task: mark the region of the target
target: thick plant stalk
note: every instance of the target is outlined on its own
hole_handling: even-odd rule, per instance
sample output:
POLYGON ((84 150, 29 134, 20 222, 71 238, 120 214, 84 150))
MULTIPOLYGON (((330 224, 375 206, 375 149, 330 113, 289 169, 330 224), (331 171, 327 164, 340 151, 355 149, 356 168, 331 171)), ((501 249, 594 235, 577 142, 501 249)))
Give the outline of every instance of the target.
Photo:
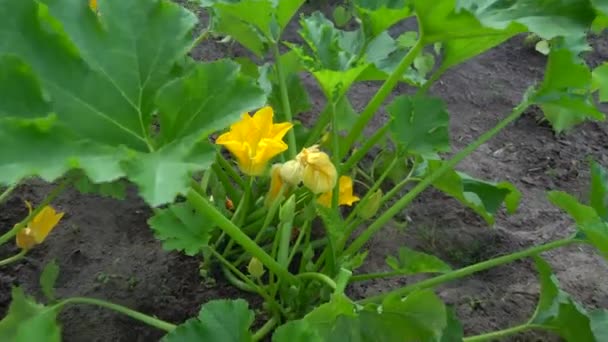
POLYGON ((156 318, 131 309, 123 306, 102 300, 84 297, 74 297, 65 299, 47 309, 56 310, 68 304, 88 304, 103 307, 123 314, 137 320, 149 325, 165 331, 170 332, 176 328, 176 325, 164 321, 156 318))
POLYGON ((348 135, 344 138, 341 153, 341 158, 345 155, 355 142, 362 134, 364 129, 380 107, 384 101, 390 94, 407 69, 412 63, 422 49, 424 45, 421 35, 415 45, 411 48, 388 78, 385 81, 367 105, 363 112, 361 113, 348 135))
MULTIPOLYGON (((273 49, 279 82, 280 91, 283 109, 285 115, 286 121, 293 122, 293 116, 289 100, 286 78, 284 71, 280 62, 280 52, 277 44, 273 44, 273 49)), ((297 145, 293 128, 288 131, 287 135, 288 143, 288 155, 289 159, 295 158, 297 151, 297 145)))
POLYGON ((296 278, 285 268, 278 263, 251 239, 241 231, 239 227, 235 225, 210 204, 208 200, 192 190, 188 192, 187 197, 188 201, 193 205, 195 209, 208 217, 224 231, 237 243, 241 245, 246 251, 259 260, 272 272, 289 283, 293 283, 297 282, 296 278))
POLYGON ((475 264, 444 274, 415 283, 411 285, 375 296, 367 298, 361 301, 362 304, 380 301, 387 296, 404 296, 414 291, 435 287, 441 284, 467 276, 477 272, 492 268, 527 257, 536 255, 549 250, 580 242, 580 241, 573 238, 568 238, 553 241, 542 245, 531 247, 522 251, 495 258, 475 264))
POLYGON ((501 121, 494 127, 479 137, 479 138, 459 152, 452 158, 421 181, 384 213, 374 222, 345 250, 344 254, 351 255, 357 252, 371 237, 388 223, 396 215, 406 207, 423 191, 446 172, 454 167, 480 146, 488 141, 508 125, 519 117, 529 105, 529 101, 525 100, 513 109, 510 115, 501 121))

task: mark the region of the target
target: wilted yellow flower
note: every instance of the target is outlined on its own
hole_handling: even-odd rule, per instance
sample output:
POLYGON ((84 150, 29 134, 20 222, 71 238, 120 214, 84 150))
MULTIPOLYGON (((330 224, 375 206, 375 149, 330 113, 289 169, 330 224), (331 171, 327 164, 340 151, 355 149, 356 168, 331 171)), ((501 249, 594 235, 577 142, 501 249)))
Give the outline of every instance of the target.
MULTIPOLYGON (((339 193, 338 204, 351 206, 355 202, 359 201, 361 199, 353 194, 353 182, 351 178, 347 176, 341 176, 339 180, 339 193)), ((329 191, 325 193, 318 197, 317 202, 327 207, 331 207, 332 197, 333 191, 329 191)))
POLYGON ((302 165, 302 181, 306 187, 310 189, 314 194, 324 193, 332 190, 336 184, 337 180, 337 171, 335 167, 332 163, 328 155, 318 149, 318 145, 315 145, 309 148, 305 148, 296 156, 296 160, 302 165))
POLYGON ((283 151, 287 150, 288 146, 282 140, 285 135, 293 125, 290 123, 285 123, 273 124, 273 112, 272 108, 267 106, 261 109, 251 116, 247 113, 243 114, 242 119, 231 126, 229 131, 219 136, 216 141, 216 144, 225 146, 235 157, 241 170, 246 174, 253 176, 258 176, 263 174, 268 161, 283 151))
MULTIPOLYGON (((16 236, 16 242, 17 246, 25 250, 28 250, 32 248, 36 245, 42 243, 51 231, 58 223, 65 213, 61 212, 56 212, 55 209, 50 206, 45 206, 29 223, 27 227, 19 231, 16 236)), ((31 214, 32 209, 30 204, 26 202, 26 203, 31 214)))
POLYGON ((288 184, 294 186, 298 185, 302 180, 302 176, 303 168, 299 161, 291 160, 286 162, 281 166, 280 171, 280 175, 283 181, 288 184))
POLYGON ((271 169, 271 176, 270 187, 267 195, 265 199, 265 205, 269 207, 280 194, 284 184, 283 180, 280 174, 281 169, 283 164, 274 164, 271 169))

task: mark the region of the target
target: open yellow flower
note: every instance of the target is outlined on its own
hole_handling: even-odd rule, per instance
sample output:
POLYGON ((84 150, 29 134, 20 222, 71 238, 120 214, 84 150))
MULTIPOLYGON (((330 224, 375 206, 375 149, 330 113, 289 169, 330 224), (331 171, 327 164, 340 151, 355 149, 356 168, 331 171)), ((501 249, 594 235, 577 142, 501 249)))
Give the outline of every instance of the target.
MULTIPOLYGON (((339 180, 339 193, 338 204, 352 206, 353 203, 358 201, 361 199, 353 194, 353 181, 350 177, 346 176, 341 176, 339 180)), ((325 193, 318 197, 317 202, 327 207, 331 207, 332 198, 333 190, 325 193)))
POLYGON ((261 109, 251 116, 247 113, 243 114, 242 119, 231 126, 229 131, 219 136, 216 141, 216 144, 225 146, 235 157, 242 172, 248 175, 257 176, 263 174, 266 166, 270 159, 288 149, 287 144, 282 140, 285 135, 293 125, 290 123, 273 124, 273 112, 272 108, 267 106, 261 109))
MULTIPOLYGON (((45 206, 29 223, 27 227, 19 231, 16 236, 16 242, 17 246, 25 250, 28 250, 34 247, 34 246, 43 242, 51 231, 58 223, 65 213, 61 212, 56 212, 55 209, 50 206, 45 206)), ((26 202, 26 203, 31 214, 32 209, 30 204, 26 202)))
POLYGON ((301 176, 302 176, 302 183, 314 193, 317 194, 324 193, 330 191, 335 187, 337 180, 337 171, 327 154, 319 150, 318 145, 314 145, 309 148, 305 148, 296 156, 296 160, 301 164, 302 168, 301 176))

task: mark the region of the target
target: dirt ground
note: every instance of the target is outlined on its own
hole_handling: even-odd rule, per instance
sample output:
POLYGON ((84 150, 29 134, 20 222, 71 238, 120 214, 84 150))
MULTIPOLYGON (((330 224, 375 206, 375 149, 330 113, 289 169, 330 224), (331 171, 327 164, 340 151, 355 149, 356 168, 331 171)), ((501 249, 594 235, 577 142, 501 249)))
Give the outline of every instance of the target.
MULTIPOLYGON (((586 196, 589 176, 588 160, 592 157, 608 168, 608 123, 587 123, 569 133, 555 136, 549 127, 536 121, 540 114, 530 111, 462 163, 458 168, 478 178, 490 180, 507 180, 513 182, 523 194, 521 206, 515 215, 498 214, 495 226, 490 228, 472 212, 455 201, 433 190, 426 191, 403 215, 411 220, 408 228, 401 230, 389 226, 369 244, 370 252, 364 271, 383 270, 385 256, 397 251, 400 246, 409 246, 439 256, 456 268, 533 245, 566 236, 572 232, 572 222, 546 200, 546 191, 552 189, 564 190, 579 196, 586 196)), ((196 315, 202 303, 215 298, 234 298, 244 295, 219 279, 216 287, 208 287, 200 282, 197 259, 163 251, 145 222, 151 213, 133 190, 123 202, 70 190, 59 197, 54 205, 67 213, 59 228, 54 231, 45 244, 34 249, 22 263, 0 270, 0 318, 4 315, 10 302, 10 288, 14 285, 23 286, 28 293, 39 294, 38 276, 44 264, 55 258, 61 268, 57 289, 59 296, 87 296, 106 299, 175 323, 196 315)), ((546 58, 523 45, 522 37, 518 37, 446 73, 431 89, 431 93, 446 100, 451 116, 451 134, 454 150, 462 148, 505 116, 520 100, 526 88, 541 79, 546 58)), ((534 310, 538 289, 535 270, 531 262, 521 261, 484 272, 439 288, 438 293, 456 309, 468 336, 524 323, 534 310)), ((591 248, 571 247, 546 254, 564 288, 587 306, 608 308, 608 266, 591 248)), ((160 332, 111 311, 87 306, 69 306, 61 315, 64 341, 154 341, 163 336, 160 332)), ((0 207, 0 230, 6 230, 27 214, 22 200, 38 202, 51 187, 41 182, 31 182, 20 187, 13 197, 0 207)), ((351 296, 360 297, 412 282, 411 278, 398 278, 387 281, 360 283, 351 288, 351 296)), ((227 56, 227 45, 206 42, 192 54, 198 59, 211 60, 227 56)), ((378 84, 357 85, 350 94, 356 108, 360 109, 373 94, 378 84)), ((593 40, 596 51, 588 57, 589 63, 594 66, 608 59, 608 38, 593 40)), ((310 78, 304 78, 311 89, 313 110, 303 116, 309 120, 321 109, 324 100, 310 78)), ((512 341, 555 340, 551 336, 533 333, 515 337, 512 341)), ((0 249, 0 256, 12 255, 17 251, 15 247, 5 246, 0 249)), ((410 92, 409 87, 401 86, 394 93, 410 92)), ((383 117, 379 116, 370 131, 381 124, 383 117)), ((259 302, 254 298, 250 303, 254 308, 259 302)), ((231 52, 238 55, 243 51, 236 48, 231 52)), ((287 38, 296 37, 292 29, 287 38)))

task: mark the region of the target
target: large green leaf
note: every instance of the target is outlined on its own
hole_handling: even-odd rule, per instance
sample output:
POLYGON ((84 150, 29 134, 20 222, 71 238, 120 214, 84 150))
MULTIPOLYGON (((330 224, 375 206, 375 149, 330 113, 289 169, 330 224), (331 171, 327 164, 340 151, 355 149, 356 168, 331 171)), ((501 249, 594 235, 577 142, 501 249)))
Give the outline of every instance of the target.
POLYGON ((564 192, 558 191, 551 191, 548 195, 550 201, 555 205, 569 214, 574 220, 580 233, 579 236, 583 237, 598 249, 607 261, 608 259, 608 223, 603 221, 594 208, 582 204, 573 196, 564 192))
POLYGON ((431 152, 444 152, 450 150, 448 125, 449 125, 449 116, 441 99, 428 97, 399 96, 387 108, 391 116, 391 121, 390 126, 394 140, 410 153, 423 154, 431 152))
POLYGON ((599 309, 591 312, 589 316, 591 321, 591 329, 596 340, 597 341, 608 341, 608 310, 603 309, 599 309))
POLYGON ((305 0, 276 1, 270 0, 241 0, 237 1, 219 0, 202 0, 202 6, 210 8, 213 17, 212 21, 213 25, 212 29, 216 32, 230 35, 240 43, 259 56, 263 56, 266 53, 273 41, 277 40, 281 32, 286 26, 290 20, 305 0))
POLYGON ((594 162, 591 166, 591 174, 590 205, 604 221, 608 222, 608 173, 598 162, 594 162))
POLYGON ((319 335, 317 331, 305 320, 299 320, 295 321, 291 321, 281 326, 276 329, 272 336, 272 342, 320 342, 324 341, 319 335))
POLYGON ((411 10, 404 0, 355 0, 354 5, 367 33, 374 37, 381 33, 400 21, 411 15, 411 10))
MULTIPOLYGON (((602 335, 595 333, 602 333, 601 329, 597 329, 592 328, 589 315, 585 309, 565 292, 560 289, 557 277, 553 274, 549 264, 540 257, 535 257, 536 266, 539 273, 541 290, 539 301, 534 316, 530 322, 535 325, 548 329, 558 334, 567 341, 594 342, 603 340, 599 338, 602 335)), ((601 321, 598 319, 596 323, 601 321)))
POLYGON ((195 255, 203 250, 207 244, 210 238, 210 234, 215 227, 211 222, 197 211, 187 202, 172 204, 168 208, 159 210, 148 222, 155 234, 156 238, 162 241, 164 249, 170 251, 175 250, 182 251, 186 254, 191 256, 195 255))
POLYGON ((435 341, 439 339, 447 325, 447 312, 444 304, 439 297, 430 290, 421 290, 410 294, 406 297, 390 296, 384 300, 379 310, 366 309, 360 312, 360 318, 361 330, 364 336, 364 340, 371 341, 377 340, 379 336, 382 341, 435 341))
POLYGON ((287 331, 300 332, 301 336, 311 336, 312 340, 331 341, 428 341, 434 341, 439 339, 447 325, 447 314, 445 306, 437 296, 430 290, 423 290, 411 294, 404 298, 396 297, 386 297, 381 306, 371 305, 363 308, 357 307, 347 298, 343 295, 334 295, 330 301, 318 307, 307 315, 298 323, 290 323, 290 327, 281 333, 282 337, 287 331), (303 329, 308 329, 308 335, 304 335, 303 329))
POLYGON ((72 168, 81 168, 95 182, 104 182, 116 180, 125 174, 120 167, 119 161, 126 156, 123 149, 96 144, 84 138, 77 136, 71 131, 59 126, 54 115, 46 118, 26 120, 9 118, 0 120, 0 145, 12 147, 0 150, 0 183, 9 184, 14 184, 24 177, 36 175, 47 181, 53 181, 72 168))
POLYGON ((451 271, 451 267, 435 256, 428 254, 416 251, 406 247, 401 247, 399 250, 398 257, 388 256, 386 262, 393 270, 401 272, 405 275, 409 274, 426 273, 443 273, 451 271))
POLYGON ((163 141, 168 142, 194 134, 200 134, 207 135, 213 132, 226 127, 239 119, 242 113, 257 107, 263 106, 266 99, 262 90, 252 80, 241 75, 239 65, 231 61, 222 60, 216 62, 199 64, 187 75, 166 85, 158 95, 157 102, 160 111, 161 137, 163 141))
POLYGON ((551 49, 545 73, 545 78, 534 96, 533 101, 540 106, 548 120, 556 131, 560 132, 576 125, 588 119, 603 120, 605 116, 596 108, 592 96, 591 72, 585 63, 580 61, 567 49, 551 49))
POLYGON ((0 101, 0 118, 11 116, 17 116, 30 118, 47 115, 50 111, 50 105, 41 90, 38 80, 29 66, 19 59, 14 56, 6 56, 0 56, 0 91, 3 101, 0 101))
MULTIPOLYGON (((461 172, 450 170, 442 175, 440 178, 433 182, 433 186, 458 200, 472 209, 478 214, 484 218, 488 224, 493 224, 495 219, 494 216, 503 203, 510 214, 516 211, 522 194, 516 189, 514 185, 508 182, 502 182, 496 183, 475 179, 461 172)), ((439 160, 428 160, 428 173, 442 166, 443 161, 439 160)))
POLYGON ((203 305, 200 311, 197 319, 192 319, 181 325, 165 336, 162 340, 164 342, 185 342, 208 341, 243 342, 252 341, 252 335, 249 330, 254 318, 254 313, 249 309, 246 301, 242 299, 235 300, 213 300, 203 305))
POLYGON ((206 141, 207 135, 228 125, 242 114, 265 104, 265 96, 254 80, 242 76, 236 64, 224 61, 197 65, 185 57, 192 44, 191 31, 196 22, 196 17, 175 3, 164 0, 141 0, 136 3, 119 0, 100 1, 98 12, 91 10, 86 1, 71 0, 0 2, 0 13, 11 13, 11 18, 0 22, 0 55, 11 55, 0 60, 0 91, 0 116, 0 145, 16 147, 0 153, 0 184, 12 183, 24 177, 37 175, 51 182, 70 169, 81 169, 92 183, 110 183, 124 176, 140 187, 142 197, 150 204, 157 205, 170 202, 188 187, 190 173, 206 169, 216 153, 206 141), (54 116, 43 119, 50 111, 54 116))
POLYGON ((20 342, 42 341, 57 342, 61 341, 60 327, 56 322, 57 310, 36 303, 34 299, 26 296, 21 288, 15 287, 12 291, 12 301, 7 314, 0 322, 0 335, 3 341, 20 342))
POLYGON ((593 69, 592 76, 593 90, 599 92, 599 102, 608 102, 608 61, 593 69))
POLYGON ((518 33, 525 32, 532 32, 547 40, 560 36, 572 36, 581 37, 589 30, 595 18, 595 13, 589 0, 562 0, 558 1, 526 0, 505 1, 501 0, 444 0, 431 2, 423 0, 414 0, 413 4, 427 42, 442 42, 444 56, 441 69, 446 69, 485 51, 503 42, 518 33))

